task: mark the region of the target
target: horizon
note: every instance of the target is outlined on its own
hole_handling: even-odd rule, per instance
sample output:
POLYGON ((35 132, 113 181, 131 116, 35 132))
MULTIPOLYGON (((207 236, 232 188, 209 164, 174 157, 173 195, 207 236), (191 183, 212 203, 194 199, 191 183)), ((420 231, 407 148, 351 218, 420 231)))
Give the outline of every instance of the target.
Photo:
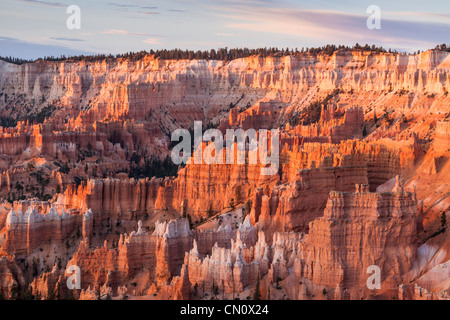
MULTIPOLYGON (((11 63, 33 63, 41 60, 48 61, 53 61, 70 60, 74 58, 84 57, 85 58, 101 58, 101 57, 117 59, 120 58, 129 58, 128 55, 134 55, 142 53, 155 56, 165 50, 169 52, 176 50, 180 50, 182 52, 190 52, 197 53, 197 50, 174 48, 174 49, 143 50, 135 52, 124 52, 115 54, 109 53, 78 54, 66 56, 64 54, 59 56, 43 56, 33 59, 25 59, 12 56, 4 56, 0 55, 0 60, 11 63), (8 59, 17 60, 17 62, 11 61, 8 59)), ((213 50, 217 51, 223 49, 227 49, 229 53, 232 50, 242 50, 246 49, 250 50, 271 49, 275 49, 274 55, 282 52, 286 49, 289 49, 289 55, 308 54, 310 50, 319 50, 324 47, 302 47, 301 49, 297 48, 278 48, 274 47, 258 48, 248 48, 244 47, 236 48, 212 48, 208 50, 198 50, 203 53, 207 53, 213 50)), ((446 46, 446 51, 436 47, 447 44, 443 43, 444 44, 437 44, 434 48, 430 48, 423 50, 416 50, 412 52, 400 51, 391 48, 377 47, 377 49, 381 48, 386 51, 380 51, 379 53, 397 54, 404 55, 417 55, 425 52, 434 50, 444 52, 449 52, 450 46, 446 46)), ((364 49, 365 46, 374 46, 369 44, 359 44, 362 48, 356 48, 353 46, 342 48, 336 48, 333 53, 340 50, 353 51, 372 52, 375 50, 364 49)), ((223 59, 203 58, 197 58, 195 57, 191 59, 187 58, 176 58, 172 59, 162 58, 160 59, 175 60, 215 60, 219 61, 223 59)), ((262 53, 255 53, 247 56, 234 58, 232 60, 260 55, 262 53)), ((314 54, 330 54, 322 50, 322 51, 314 54)), ((156 58, 160 58, 159 54, 156 58)), ((271 57, 271 54, 266 55, 271 57)))
POLYGON ((75 1, 59 0, 50 1, 38 0, 4 0, 0 14, 0 55, 29 60, 47 57, 108 54, 116 55, 131 52, 183 48, 195 51, 202 51, 214 48, 260 48, 269 47, 284 48, 321 47, 328 44, 352 46, 356 43, 363 45, 367 43, 402 52, 412 53, 418 50, 425 51, 447 41, 450 30, 450 4, 439 0, 429 1, 425 4, 418 1, 390 3, 386 1, 365 1, 348 0, 337 3, 332 1, 254 0, 241 2, 232 0, 211 1, 205 0, 196 0, 189 3, 183 0, 163 1, 134 0, 129 2, 121 1, 103 0, 92 3, 86 0, 75 1), (367 24, 372 12, 368 9, 375 4, 379 9, 380 28, 368 29, 367 24), (68 22, 73 12, 66 11, 71 4, 79 7, 79 28, 69 29, 68 22))

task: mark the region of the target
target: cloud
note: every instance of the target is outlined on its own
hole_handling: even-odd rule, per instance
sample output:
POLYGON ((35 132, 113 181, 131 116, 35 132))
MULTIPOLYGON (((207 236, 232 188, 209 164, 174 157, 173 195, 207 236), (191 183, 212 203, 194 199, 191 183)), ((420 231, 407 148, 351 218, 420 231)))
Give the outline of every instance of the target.
POLYGON ((64 41, 71 41, 75 42, 84 41, 86 40, 74 38, 55 37, 51 37, 49 38, 53 40, 64 41))
POLYGON ((137 36, 156 37, 164 37, 164 36, 146 33, 136 32, 130 32, 125 30, 117 29, 112 29, 105 31, 99 33, 103 34, 120 35, 130 35, 137 36))
POLYGON ((114 2, 110 2, 112 3, 108 3, 108 5, 115 7, 120 10, 130 10, 137 13, 146 14, 159 14, 159 12, 153 11, 147 11, 150 10, 155 10, 159 8, 155 6, 149 6, 133 4, 125 4, 114 2))
POLYGON ((51 2, 39 0, 16 0, 16 1, 29 3, 41 5, 55 7, 67 7, 68 5, 63 3, 57 2, 51 2))
POLYGON ((113 2, 109 2, 108 5, 117 7, 122 9, 125 8, 133 8, 148 9, 152 10, 158 8, 155 6, 144 6, 133 4, 125 4, 113 2))
POLYGON ((214 35, 219 36, 230 37, 234 37, 235 35, 236 34, 226 33, 214 33, 214 35))
POLYGON ((441 18, 445 20, 443 21, 449 21, 450 19, 450 14, 444 13, 427 12, 419 11, 382 11, 383 16, 384 14, 389 15, 401 17, 401 16, 412 17, 417 17, 422 18, 425 20, 432 20, 436 18, 441 18))
POLYGON ((188 10, 174 9, 170 9, 167 11, 181 13, 186 13, 187 11, 188 10))
MULTIPOLYGON (((36 17, 35 12, 38 6, 62 6, 67 0, 10 0, 20 2, 21 10, 14 12, 14 8, 2 10, 0 20, 8 18, 10 28, 5 29, 2 35, 11 36, 12 31, 23 40, 45 42, 38 40, 44 34, 48 34, 46 41, 50 44, 61 44, 73 47, 80 43, 91 50, 122 52, 139 49, 147 43, 176 47, 185 46, 195 49, 208 49, 219 46, 246 46, 250 47, 269 46, 309 47, 330 44, 338 44, 351 45, 355 43, 380 45, 396 49, 404 48, 421 49, 432 48, 439 43, 448 42, 448 35, 450 31, 450 16, 447 4, 440 5, 441 11, 434 6, 419 4, 386 6, 389 10, 383 10, 381 18, 381 30, 369 30, 366 26, 367 15, 366 5, 354 0, 345 0, 338 4, 333 4, 328 0, 214 0, 172 0, 171 3, 139 0, 108 0, 89 5, 91 9, 83 18, 83 25, 90 26, 89 35, 61 33, 64 23, 64 16, 55 16, 50 7, 44 7, 46 12, 36 17), (20 14, 23 22, 10 17, 20 14), (40 25, 29 23, 31 19, 39 20, 40 25), (107 25, 110 20, 116 24, 107 25), (42 26, 51 30, 42 30, 42 26)), ((400 4, 408 4, 405 0, 400 4)))
POLYGON ((445 42, 450 32, 450 24, 425 21, 410 21, 390 19, 381 19, 381 30, 369 30, 366 26, 368 15, 359 15, 346 13, 338 11, 318 10, 303 10, 292 8, 277 8, 237 6, 223 8, 221 16, 229 20, 226 26, 231 29, 245 30, 257 33, 270 34, 279 34, 297 37, 301 39, 319 40, 323 43, 334 43, 338 42, 353 43, 357 42, 382 44, 386 46, 409 46, 413 48, 419 46, 433 46, 438 43, 445 42))
POLYGON ((154 38, 148 38, 142 41, 145 43, 155 45, 163 45, 163 44, 160 39, 154 38))

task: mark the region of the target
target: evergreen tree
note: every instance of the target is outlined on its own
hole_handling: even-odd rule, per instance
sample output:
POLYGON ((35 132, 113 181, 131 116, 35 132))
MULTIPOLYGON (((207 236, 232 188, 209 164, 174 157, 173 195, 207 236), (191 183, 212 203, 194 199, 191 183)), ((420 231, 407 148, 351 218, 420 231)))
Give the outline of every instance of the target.
POLYGON ((235 205, 234 198, 231 198, 229 205, 229 206, 233 212, 235 209, 235 205))
POLYGON ((235 193, 236 203, 240 203, 242 199, 241 196, 241 186, 239 185, 237 185, 235 189, 235 193))
POLYGON ((22 300, 34 300, 35 297, 34 296, 32 293, 32 289, 30 288, 29 284, 27 284, 25 290, 22 292, 21 297, 22 300))
POLYGON ((182 209, 182 218, 186 218, 186 207, 184 203, 183 202, 182 209))
POLYGON ((253 297, 253 300, 259 300, 261 299, 260 286, 260 279, 259 274, 258 272, 258 276, 256 285, 253 297))
POLYGON ((189 224, 190 229, 192 229, 193 225, 192 224, 192 220, 190 214, 187 214, 187 217, 189 224))
POLYGON ((446 213, 444 210, 441 215, 441 227, 445 229, 447 225, 446 217, 446 213))
POLYGON ((198 285, 199 284, 195 283, 194 288, 194 296, 197 296, 198 290, 198 285))
POLYGON ((18 291, 17 283, 16 285, 15 281, 11 287, 10 294, 10 300, 16 300, 18 291))
POLYGON ((252 206, 252 200, 248 200, 246 203, 246 213, 250 213, 252 206))
POLYGON ((207 211, 207 216, 210 217, 214 215, 214 212, 212 208, 212 202, 210 202, 209 207, 207 211))
POLYGON ((73 292, 73 289, 69 289, 67 295, 66 300, 75 300, 73 292))

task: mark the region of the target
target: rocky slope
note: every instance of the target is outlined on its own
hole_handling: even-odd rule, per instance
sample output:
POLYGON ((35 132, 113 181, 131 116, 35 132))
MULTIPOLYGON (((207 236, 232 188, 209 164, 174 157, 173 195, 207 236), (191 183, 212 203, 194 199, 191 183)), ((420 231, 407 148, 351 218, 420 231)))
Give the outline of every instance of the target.
POLYGON ((44 61, 15 65, 0 60, 0 198, 0 297, 23 297, 71 299, 119 298, 177 299, 252 298, 258 284, 263 299, 449 299, 448 269, 450 238, 443 219, 449 207, 450 141, 450 53, 432 50, 414 55, 339 50, 330 55, 295 54, 282 57, 250 57, 231 61, 197 60, 161 60, 148 55, 138 60, 121 58, 95 61, 44 61), (224 133, 229 129, 280 129, 280 167, 276 175, 261 176, 262 164, 189 164, 175 169, 170 160, 170 133, 176 128, 192 128, 195 120, 203 121, 203 128, 216 127, 224 133), (71 265, 81 269, 81 289, 69 290, 66 285, 71 265), (367 283, 369 266, 380 267, 381 288, 369 289, 367 283))

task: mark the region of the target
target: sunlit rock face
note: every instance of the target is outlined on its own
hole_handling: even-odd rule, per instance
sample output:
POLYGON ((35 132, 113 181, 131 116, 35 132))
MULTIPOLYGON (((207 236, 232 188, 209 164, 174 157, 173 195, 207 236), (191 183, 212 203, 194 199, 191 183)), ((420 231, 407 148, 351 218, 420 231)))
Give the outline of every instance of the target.
MULTIPOLYGON (((433 50, 414 55, 339 50, 330 55, 302 53, 282 56, 255 56, 230 61, 200 60, 162 60, 149 55, 136 59, 121 58, 92 61, 41 61, 17 65, 0 61, 0 294, 7 298, 30 292, 38 299, 119 299, 126 298, 170 299, 253 298, 256 288, 264 299, 449 299, 450 285, 448 281, 450 242, 446 212, 450 206, 450 128, 448 116, 450 111, 450 53, 433 50), (262 175, 263 163, 225 164, 190 163, 176 168, 169 157, 176 141, 170 141, 172 131, 179 128, 192 129, 195 120, 202 121, 203 129, 215 127, 224 135, 230 129, 279 129, 279 167, 274 175, 262 175), (81 286, 71 291, 66 284, 74 267, 79 267, 81 286), (370 288, 367 281, 374 266, 380 269, 380 288, 370 288)), ((205 150, 209 142, 204 140, 200 150, 205 150)))
POLYGON ((368 290, 364 282, 367 278, 367 267, 374 265, 378 266, 382 271, 383 284, 387 287, 399 285, 397 276, 409 271, 416 256, 417 245, 415 241, 417 204, 414 194, 406 192, 401 189, 395 189, 390 193, 369 193, 366 185, 357 185, 356 193, 349 193, 331 192, 323 216, 310 223, 310 232, 305 240, 307 244, 302 251, 296 269, 300 276, 312 277, 315 284, 324 284, 331 288, 339 287, 346 288, 353 295, 362 295, 356 289, 368 290), (321 262, 321 268, 316 268, 317 260, 321 262))

